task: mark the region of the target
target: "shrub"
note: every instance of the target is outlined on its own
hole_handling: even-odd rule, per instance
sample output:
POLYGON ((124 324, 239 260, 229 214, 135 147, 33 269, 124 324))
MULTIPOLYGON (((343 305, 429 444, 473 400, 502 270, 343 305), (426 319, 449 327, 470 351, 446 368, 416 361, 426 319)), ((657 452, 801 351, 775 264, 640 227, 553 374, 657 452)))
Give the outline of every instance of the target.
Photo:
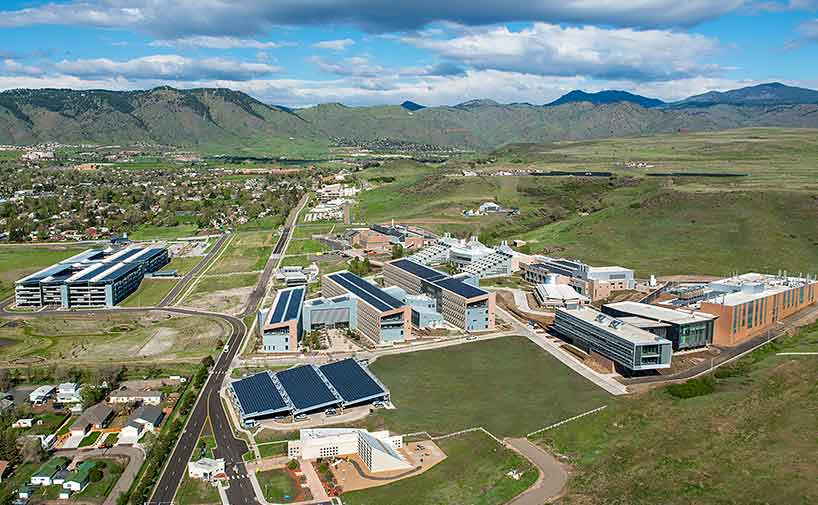
POLYGON ((103 473, 100 469, 95 467, 95 468, 91 469, 89 473, 89 479, 93 482, 99 482, 103 477, 103 473))
POLYGON ((293 471, 295 471, 298 467, 299 469, 299 464, 295 459, 291 459, 287 464, 287 468, 293 471))
POLYGON ((675 397, 684 399, 707 395, 715 391, 715 382, 713 378, 709 376, 693 379, 681 384, 673 384, 667 387, 667 392, 675 397))

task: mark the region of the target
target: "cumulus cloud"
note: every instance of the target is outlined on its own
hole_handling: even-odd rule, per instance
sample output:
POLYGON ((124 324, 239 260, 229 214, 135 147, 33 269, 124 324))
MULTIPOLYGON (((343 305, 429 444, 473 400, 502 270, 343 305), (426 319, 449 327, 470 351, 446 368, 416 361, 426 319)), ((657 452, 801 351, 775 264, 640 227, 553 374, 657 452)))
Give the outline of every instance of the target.
POLYGON ((171 40, 157 40, 148 44, 155 47, 179 47, 181 46, 188 47, 214 49, 270 49, 279 48, 285 45, 292 45, 292 43, 268 42, 252 39, 224 36, 192 36, 171 40))
POLYGON ((453 22, 468 25, 483 25, 519 21, 538 21, 554 23, 573 23, 639 27, 689 26, 718 17, 741 6, 745 0, 645 0, 633 1, 589 0, 546 0, 511 2, 504 0, 473 0, 469 2, 451 2, 436 0, 319 0, 307 2, 300 0, 243 0, 239 2, 220 0, 71 0, 22 9, 0 11, 0 26, 25 26, 43 24, 96 26, 101 27, 136 27, 168 40, 192 35, 229 36, 244 36, 263 33, 273 26, 321 25, 330 23, 355 25, 369 31, 380 32, 416 29, 435 22, 453 22))
POLYGON ((355 41, 349 38, 344 39, 330 40, 321 41, 312 45, 315 48, 332 50, 337 51, 341 51, 346 49, 355 43, 355 41))
POLYGON ((42 68, 30 65, 26 65, 12 59, 4 59, 0 68, 5 75, 20 76, 38 76, 44 73, 42 68))
MULTIPOLYGON (((448 62, 417 66, 410 66, 395 68, 388 68, 372 62, 367 56, 357 56, 336 60, 331 60, 318 56, 314 56, 309 60, 324 72, 340 76, 371 78, 398 78, 426 76, 443 76, 462 75, 465 71, 462 67, 454 63, 448 62)), ((363 83, 371 86, 373 83, 363 83)))
POLYGON ((179 81, 198 79, 217 79, 243 81, 266 76, 281 71, 279 67, 263 63, 251 63, 219 58, 192 59, 176 55, 154 55, 123 61, 116 61, 104 58, 96 59, 64 60, 53 65, 60 74, 83 78, 95 78, 118 77, 128 79, 164 79, 179 81))
POLYGON ((461 34, 448 38, 432 38, 424 36, 405 36, 401 40, 444 57, 480 69, 492 69, 532 74, 561 76, 582 75, 607 79, 658 80, 676 79, 719 70, 715 66, 698 63, 701 58, 714 53, 718 48, 718 42, 702 35, 660 30, 608 29, 591 26, 567 27, 536 22, 531 28, 513 32, 504 26, 481 29, 463 29, 461 34))

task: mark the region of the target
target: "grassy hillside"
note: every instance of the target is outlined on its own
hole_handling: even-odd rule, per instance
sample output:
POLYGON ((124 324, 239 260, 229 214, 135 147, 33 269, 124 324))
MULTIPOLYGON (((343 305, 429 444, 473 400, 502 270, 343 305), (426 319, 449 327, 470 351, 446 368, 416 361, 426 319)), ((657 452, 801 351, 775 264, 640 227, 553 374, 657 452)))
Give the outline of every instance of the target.
POLYGON ((564 503, 574 505, 619 504, 628 505, 749 504, 788 505, 818 503, 818 480, 811 478, 818 470, 818 439, 815 435, 816 388, 814 378, 818 373, 818 360, 813 356, 778 356, 776 352, 817 350, 818 346, 818 326, 812 326, 801 333, 755 352, 728 369, 716 371, 714 393, 687 399, 676 399, 663 388, 615 403, 603 412, 550 431, 539 442, 570 458, 575 471, 564 503))
POLYGON ((512 238, 527 240, 531 251, 575 257, 597 264, 622 264, 636 269, 640 275, 689 273, 724 274, 737 270, 815 272, 818 258, 818 135, 815 130, 753 129, 704 134, 670 135, 625 139, 508 146, 482 159, 455 160, 444 166, 430 167, 402 162, 361 173, 377 187, 361 195, 358 217, 370 221, 385 221, 393 218, 459 234, 477 233, 490 243, 512 238), (520 169, 610 171, 616 175, 609 178, 572 177, 490 176, 493 171, 520 169), (492 199, 504 206, 521 208, 519 217, 492 216, 465 218, 461 211, 492 199), (728 178, 684 177, 648 177, 652 172, 719 172, 748 175, 728 178), (462 177, 463 169, 482 171, 482 177, 462 177), (626 161, 645 162, 648 167, 625 166, 626 161))

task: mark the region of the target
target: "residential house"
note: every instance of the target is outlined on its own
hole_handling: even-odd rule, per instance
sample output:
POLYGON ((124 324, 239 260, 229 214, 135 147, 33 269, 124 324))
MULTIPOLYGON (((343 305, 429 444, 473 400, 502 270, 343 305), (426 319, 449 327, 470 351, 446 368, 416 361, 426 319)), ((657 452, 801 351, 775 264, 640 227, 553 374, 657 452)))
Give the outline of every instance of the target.
POLYGON ((53 484, 52 480, 59 471, 65 469, 70 461, 66 458, 62 457, 55 457, 44 463, 40 467, 32 476, 29 483, 33 486, 49 486, 53 484))

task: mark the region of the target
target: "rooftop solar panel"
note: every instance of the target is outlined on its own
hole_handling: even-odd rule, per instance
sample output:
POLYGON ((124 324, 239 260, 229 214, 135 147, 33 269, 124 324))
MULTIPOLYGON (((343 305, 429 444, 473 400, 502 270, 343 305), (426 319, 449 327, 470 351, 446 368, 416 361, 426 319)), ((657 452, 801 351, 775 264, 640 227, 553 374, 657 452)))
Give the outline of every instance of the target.
POLYGON ((144 249, 140 247, 132 247, 120 250, 105 259, 105 261, 109 263, 118 262, 124 261, 142 252, 144 249))
POLYGON ((320 366, 320 371, 329 381, 342 398, 345 405, 353 404, 385 396, 387 391, 353 358, 344 360, 320 366))
POLYGON ((330 275, 329 277, 347 290, 378 310, 385 311, 401 308, 404 304, 376 286, 349 272, 340 272, 330 275))
POLYGON ((429 281, 433 281, 445 278, 447 275, 434 269, 425 266, 410 260, 405 259, 402 259, 392 262, 392 264, 412 274, 429 281))
POLYGON ((465 283, 458 279, 448 278, 434 282, 436 285, 453 292, 467 299, 484 295, 488 292, 465 283))
POLYGON ((281 322, 292 292, 291 290, 284 290, 278 292, 274 307, 269 317, 268 323, 273 324, 281 322))
POLYGON ((66 282, 71 283, 75 283, 86 282, 90 280, 95 276, 99 274, 105 270, 109 266, 101 263, 94 263, 76 273, 68 278, 66 282))
POLYGON ((289 410, 289 406, 277 389, 270 374, 266 372, 261 372, 233 382, 231 386, 240 405, 244 417, 251 417, 272 414, 289 410))
POLYGON ((118 263, 112 266, 110 264, 108 269, 100 273, 95 277, 90 280, 93 282, 98 283, 113 282, 131 273, 139 268, 139 264, 118 263))
POLYGON ((305 365, 276 373, 277 378, 283 387, 297 411, 309 411, 340 403, 340 401, 325 383, 312 365, 305 365))
POLYGON ((297 319, 301 311, 301 307, 305 293, 305 289, 302 287, 293 290, 290 299, 284 318, 285 322, 286 321, 297 319))
POLYGON ((72 266, 69 264, 58 264, 46 268, 18 280, 17 283, 28 286, 38 285, 40 281, 52 276, 56 276, 63 273, 70 273, 72 266))

